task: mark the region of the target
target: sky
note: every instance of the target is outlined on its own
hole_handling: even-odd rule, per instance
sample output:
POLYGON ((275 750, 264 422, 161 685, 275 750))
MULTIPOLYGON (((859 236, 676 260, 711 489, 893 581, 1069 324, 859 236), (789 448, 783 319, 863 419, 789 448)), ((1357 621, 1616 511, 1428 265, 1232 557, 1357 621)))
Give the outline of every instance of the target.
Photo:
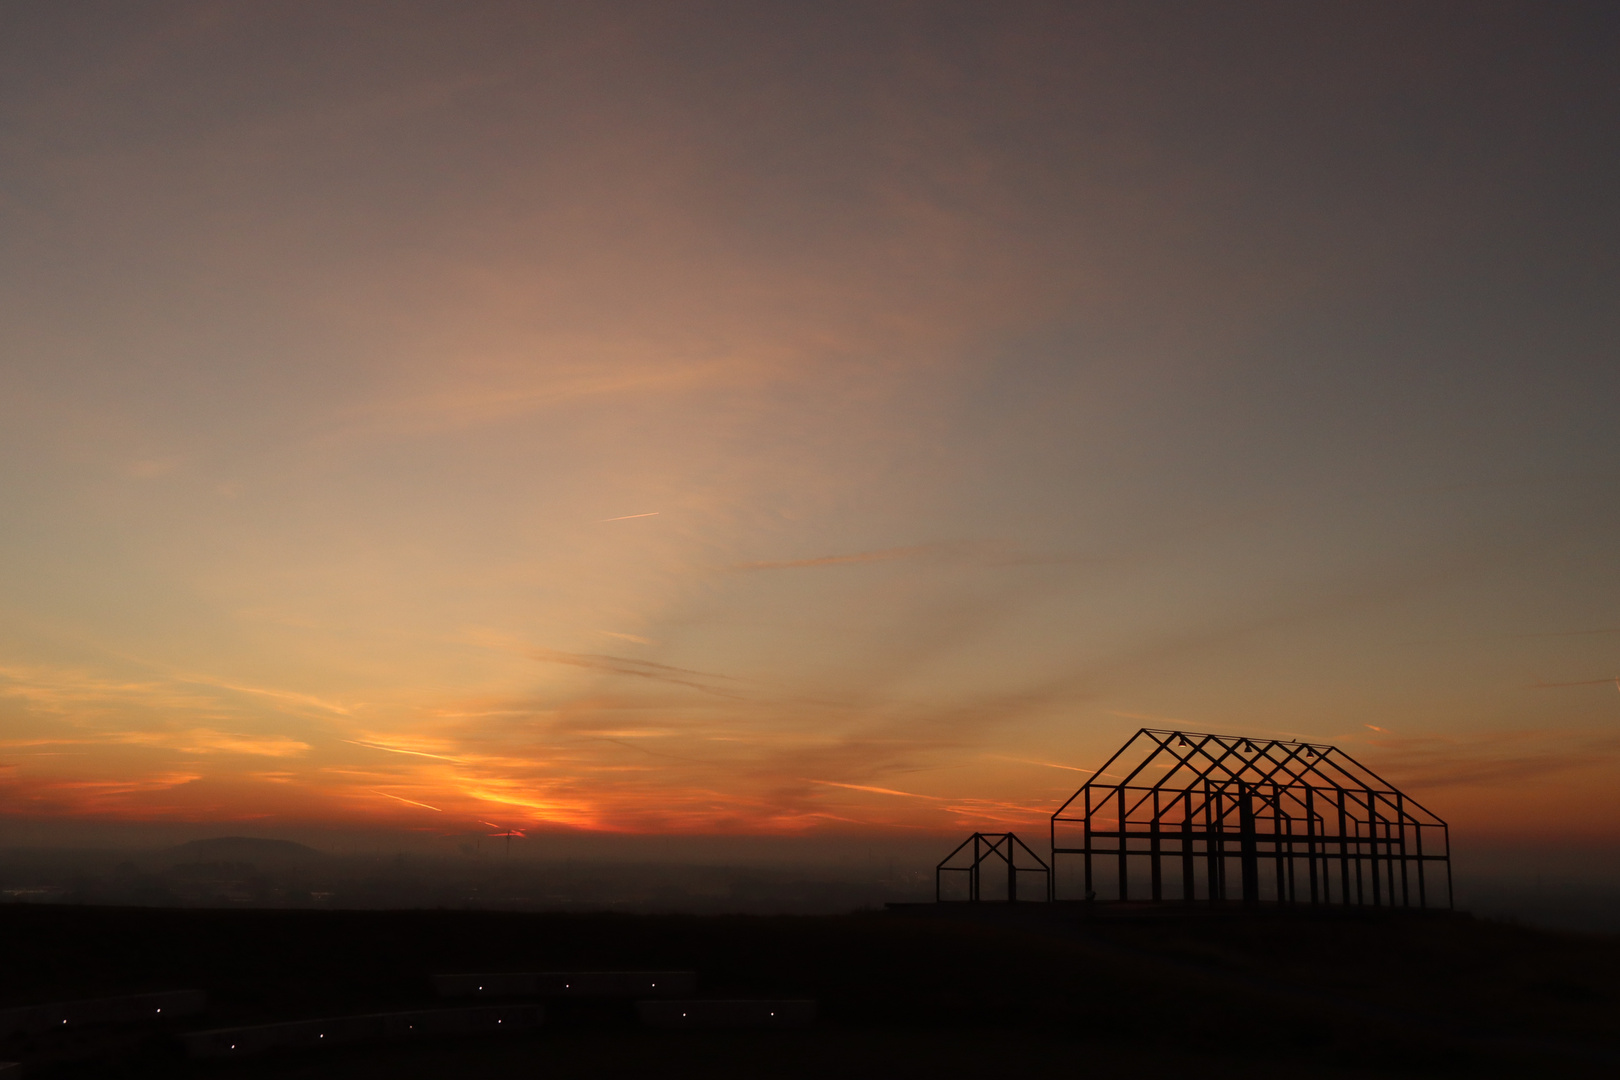
POLYGON ((255 835, 317 825, 448 837, 483 832, 922 838, 1009 828, 1031 831, 1139 726, 1306 739, 1340 745, 1472 837, 1620 839, 1620 199, 1620 9, 1584 3, 982 3, 18 2, 0 2, 0 836, 49 823, 176 823, 255 835))

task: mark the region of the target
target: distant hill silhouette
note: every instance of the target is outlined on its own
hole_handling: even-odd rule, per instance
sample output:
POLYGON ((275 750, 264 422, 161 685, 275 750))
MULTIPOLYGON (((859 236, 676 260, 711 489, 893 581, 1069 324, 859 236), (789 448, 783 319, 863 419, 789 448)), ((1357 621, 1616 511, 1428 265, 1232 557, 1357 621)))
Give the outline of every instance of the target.
POLYGON ((255 864, 301 862, 322 857, 323 853, 307 846, 287 840, 246 837, 220 837, 193 841, 175 846, 158 853, 161 858, 177 863, 222 862, 255 864))

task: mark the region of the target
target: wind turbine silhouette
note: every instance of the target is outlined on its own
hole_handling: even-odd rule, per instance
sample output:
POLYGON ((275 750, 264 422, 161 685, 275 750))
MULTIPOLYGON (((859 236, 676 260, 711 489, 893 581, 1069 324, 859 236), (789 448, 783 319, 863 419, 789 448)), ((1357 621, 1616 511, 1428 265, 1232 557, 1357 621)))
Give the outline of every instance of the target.
MULTIPOLYGON (((505 847, 505 856, 509 860, 511 840, 514 835, 523 836, 523 832, 508 826, 501 832, 489 834, 495 836, 504 836, 506 840, 505 847)), ((479 819, 481 823, 498 830, 504 829, 500 825, 479 819)))

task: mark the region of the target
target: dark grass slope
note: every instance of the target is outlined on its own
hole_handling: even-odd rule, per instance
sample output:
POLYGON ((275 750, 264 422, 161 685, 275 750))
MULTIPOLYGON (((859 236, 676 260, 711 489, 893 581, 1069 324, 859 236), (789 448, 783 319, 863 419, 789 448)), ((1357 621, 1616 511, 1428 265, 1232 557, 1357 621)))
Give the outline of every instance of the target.
POLYGON ((118 909, 18 905, 0 907, 0 1005, 180 987, 208 989, 211 1006, 191 1029, 435 1004, 433 973, 470 970, 697 969, 704 996, 818 998, 821 1020, 811 1031, 670 1033, 635 1028, 628 1005, 553 1008, 544 1031, 518 1038, 362 1048, 219 1065, 186 1061, 165 1037, 121 1034, 98 1059, 93 1038, 22 1047, 45 1076, 711 1076, 949 1076, 1105 1069, 1140 1076, 1612 1076, 1620 1066, 1620 939, 1562 936, 1457 917, 1389 913, 1322 917, 1276 913, 1216 918, 1084 919, 1026 910, 1018 920, 963 921, 893 913, 783 918, 505 914, 466 912, 337 912, 118 909))

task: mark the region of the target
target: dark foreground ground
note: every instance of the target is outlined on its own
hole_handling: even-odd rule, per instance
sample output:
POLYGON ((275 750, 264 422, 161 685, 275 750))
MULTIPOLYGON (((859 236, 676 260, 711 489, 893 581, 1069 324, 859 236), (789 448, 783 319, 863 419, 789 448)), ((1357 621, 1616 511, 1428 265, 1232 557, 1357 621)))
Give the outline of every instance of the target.
POLYGON ((810 996, 821 1001, 821 1022, 803 1031, 661 1032, 634 1027, 624 1007, 553 1009, 545 1029, 530 1035, 294 1054, 229 1065, 188 1062, 164 1032, 125 1033, 98 1044, 82 1036, 0 1046, 0 1057, 31 1057, 30 1076, 85 1077, 777 1077, 901 1077, 1119 1075, 1155 1077, 1604 1076, 1620 1071, 1620 938, 1562 935, 1447 915, 1272 913, 1125 918, 1026 908, 976 921, 940 918, 925 910, 822 917, 547 915, 440 911, 352 912, 153 909, 0 905, 0 1006, 162 989, 202 988, 212 996, 209 1011, 178 1030, 433 1005, 432 973, 475 970, 696 968, 703 996, 810 996))

